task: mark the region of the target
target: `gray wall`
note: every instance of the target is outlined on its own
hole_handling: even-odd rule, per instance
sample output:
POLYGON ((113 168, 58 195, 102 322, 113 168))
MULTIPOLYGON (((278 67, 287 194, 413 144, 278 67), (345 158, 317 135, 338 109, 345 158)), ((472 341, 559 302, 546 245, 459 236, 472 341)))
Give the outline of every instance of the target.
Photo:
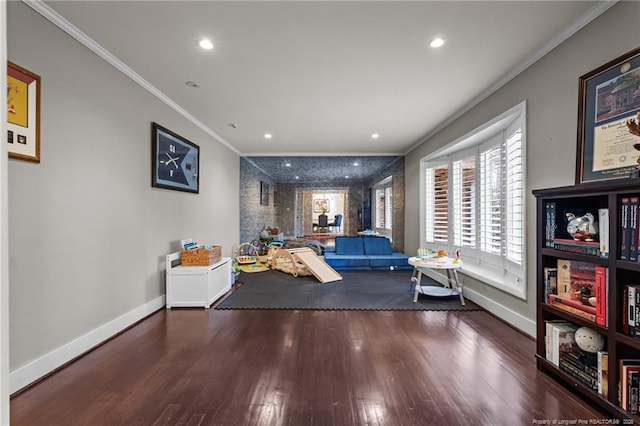
POLYGON ((221 245, 226 256, 238 240, 239 220, 239 156, 196 127, 97 56, 20 2, 8 2, 8 59, 40 75, 42 79, 41 138, 41 164, 9 160, 10 346, 11 370, 30 362, 155 299, 164 295, 164 255, 178 249, 179 238, 191 237, 202 242, 221 245), (201 147, 200 195, 153 188, 150 184, 150 129, 153 120, 197 144, 201 147))
POLYGON ((414 252, 420 246, 419 219, 420 159, 495 117, 524 100, 527 100, 527 268, 527 300, 523 301, 465 276, 465 286, 505 308, 531 320, 535 320, 535 272, 536 258, 535 235, 536 226, 535 200, 530 192, 535 189, 575 184, 576 139, 578 96, 578 80, 580 76, 633 49, 640 45, 640 2, 619 2, 598 18, 548 54, 495 93, 407 155, 405 160, 406 194, 405 240, 407 252, 414 252))

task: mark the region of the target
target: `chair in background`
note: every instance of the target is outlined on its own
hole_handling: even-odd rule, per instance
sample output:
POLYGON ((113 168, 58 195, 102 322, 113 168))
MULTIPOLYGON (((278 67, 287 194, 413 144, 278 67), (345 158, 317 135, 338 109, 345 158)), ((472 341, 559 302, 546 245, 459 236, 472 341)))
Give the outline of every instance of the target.
POLYGON ((318 216, 318 224, 314 223, 313 226, 313 230, 315 231, 322 232, 326 232, 328 228, 329 224, 328 223, 328 217, 326 214, 322 214, 318 216))
POLYGON ((336 214, 334 218, 334 222, 328 224, 332 231, 333 233, 333 228, 337 228, 339 233, 340 231, 341 233, 341 227, 343 215, 341 214, 336 214))

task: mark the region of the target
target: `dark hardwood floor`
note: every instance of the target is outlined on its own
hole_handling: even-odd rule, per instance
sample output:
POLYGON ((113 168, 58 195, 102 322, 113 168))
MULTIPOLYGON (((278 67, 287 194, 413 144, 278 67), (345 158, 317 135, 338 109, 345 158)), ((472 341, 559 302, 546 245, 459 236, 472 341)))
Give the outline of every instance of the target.
POLYGON ((169 311, 162 310, 39 383, 11 398, 11 425, 352 425, 530 425, 539 419, 586 420, 607 418, 535 368, 535 342, 485 312, 299 311, 222 311, 198 309, 176 309, 169 311))

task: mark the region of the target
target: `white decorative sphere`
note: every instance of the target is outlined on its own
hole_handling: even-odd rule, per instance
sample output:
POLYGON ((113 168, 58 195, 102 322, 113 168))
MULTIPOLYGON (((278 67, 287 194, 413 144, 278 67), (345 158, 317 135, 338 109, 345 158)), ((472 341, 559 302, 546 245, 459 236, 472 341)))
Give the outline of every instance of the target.
POLYGON ((584 351, 591 353, 595 353, 603 349, 605 344, 604 337, 600 334, 593 330, 587 327, 581 327, 576 330, 575 335, 575 340, 578 347, 584 351))

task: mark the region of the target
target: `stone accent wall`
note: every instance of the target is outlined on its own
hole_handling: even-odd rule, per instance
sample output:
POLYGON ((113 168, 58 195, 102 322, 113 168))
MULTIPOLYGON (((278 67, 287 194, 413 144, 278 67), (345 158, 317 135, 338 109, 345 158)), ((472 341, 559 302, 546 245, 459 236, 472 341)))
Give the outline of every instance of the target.
MULTIPOLYGON (((279 226, 276 212, 278 207, 274 207, 274 190, 277 191, 277 186, 273 179, 264 173, 244 158, 240 158, 240 240, 238 243, 250 241, 259 237, 260 232, 267 226, 279 226), (265 181, 269 186, 269 205, 265 206, 260 204, 260 183, 265 181)), ((276 200, 280 205, 280 194, 276 194, 276 200)))
MULTIPOLYGON (((364 200, 369 197, 370 190, 376 183, 390 175, 393 176, 393 228, 392 239, 394 249, 402 252, 404 248, 404 202, 405 192, 404 157, 398 157, 398 159, 366 182, 349 180, 343 178, 328 182, 284 183, 278 183, 271 177, 244 158, 240 158, 240 233, 241 243, 257 238, 264 226, 278 226, 286 237, 297 237, 309 234, 308 223, 313 222, 313 214, 310 208, 306 209, 307 218, 303 218, 303 205, 312 206, 312 192, 347 190, 347 194, 342 229, 344 235, 356 235, 360 224, 358 213, 363 207, 364 200), (260 205, 260 181, 268 183, 270 189, 269 206, 260 205)), ((329 219, 333 221, 333 213, 329 219)), ((330 166, 324 163, 324 167, 330 166)))

